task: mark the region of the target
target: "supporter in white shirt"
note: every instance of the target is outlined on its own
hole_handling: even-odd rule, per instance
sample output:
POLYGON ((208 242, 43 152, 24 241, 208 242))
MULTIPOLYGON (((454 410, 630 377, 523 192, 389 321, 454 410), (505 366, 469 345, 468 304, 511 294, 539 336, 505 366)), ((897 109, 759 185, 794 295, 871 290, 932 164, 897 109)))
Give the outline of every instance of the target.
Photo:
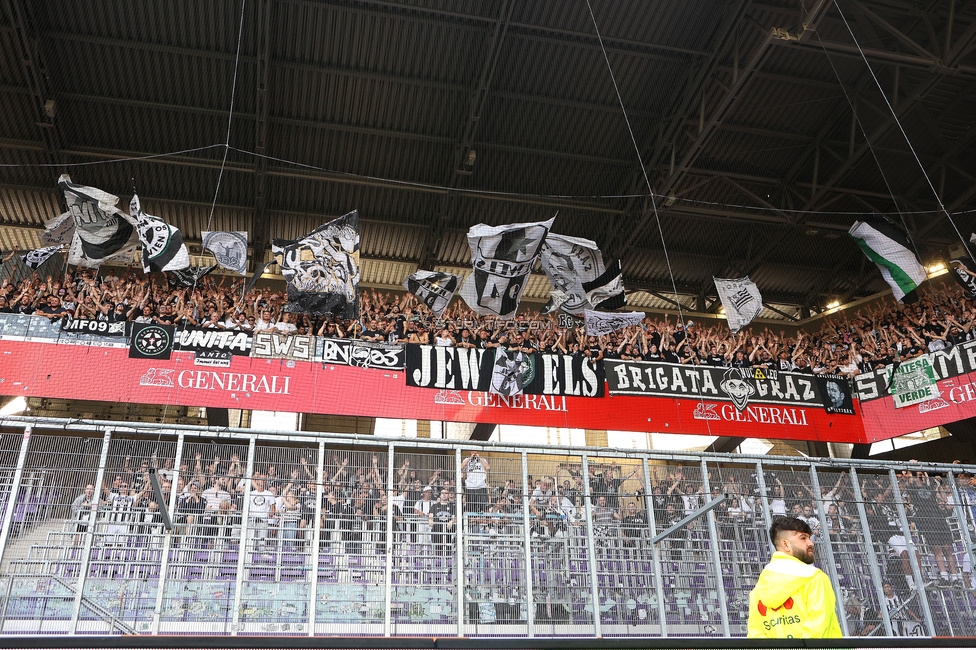
POLYGON ((292 321, 292 314, 286 312, 282 315, 282 319, 273 325, 271 329, 281 334, 286 335, 296 334, 297 330, 297 326, 292 321))

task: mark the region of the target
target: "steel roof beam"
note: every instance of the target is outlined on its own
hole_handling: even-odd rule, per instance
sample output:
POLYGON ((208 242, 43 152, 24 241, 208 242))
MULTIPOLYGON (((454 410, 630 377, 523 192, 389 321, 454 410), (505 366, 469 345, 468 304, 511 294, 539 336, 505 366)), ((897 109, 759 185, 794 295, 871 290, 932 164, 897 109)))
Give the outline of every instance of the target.
MULTIPOLYGON (((451 169, 447 170, 443 185, 455 189, 460 186, 462 174, 471 174, 476 163, 477 152, 473 146, 480 123, 483 110, 489 93, 515 5, 514 0, 503 0, 500 7, 498 17, 493 26, 485 57, 477 83, 471 91, 468 114, 464 122, 460 125, 459 134, 454 144, 451 169)), ((444 227, 454 222, 457 205, 457 198, 454 192, 449 191, 442 199, 437 215, 425 233, 418 265, 421 269, 427 270, 441 243, 444 227)))
POLYGON ((31 3, 24 0, 3 0, 3 6, 11 24, 10 29, 13 33, 19 56, 24 68, 24 76, 28 83, 34 107, 34 121, 39 129, 47 159, 50 164, 60 165, 64 163, 64 141, 56 116, 57 107, 55 101, 55 95, 49 83, 50 76, 46 64, 43 46, 37 22, 31 11, 31 3))
MULTIPOLYGON (((674 190, 695 163, 705 147, 727 117, 752 77, 752 72, 760 69, 770 54, 772 42, 783 39, 807 40, 814 31, 825 14, 830 0, 818 0, 803 20, 802 29, 799 35, 791 35, 780 29, 773 29, 762 41, 747 63, 721 98, 707 121, 703 121, 699 132, 692 143, 686 149, 681 161, 674 167, 658 193, 667 196, 674 190)), ((617 256, 623 256, 654 216, 653 211, 645 210, 636 228, 628 229, 617 256)), ((716 62, 719 55, 716 51, 716 62)))

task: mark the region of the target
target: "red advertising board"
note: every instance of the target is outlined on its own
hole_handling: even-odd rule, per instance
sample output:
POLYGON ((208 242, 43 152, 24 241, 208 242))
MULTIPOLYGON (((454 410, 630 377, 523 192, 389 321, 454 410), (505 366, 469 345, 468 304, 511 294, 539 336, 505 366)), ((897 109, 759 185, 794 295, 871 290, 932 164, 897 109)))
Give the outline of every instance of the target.
POLYGON ((842 442, 862 442, 866 440, 860 416, 828 414, 823 408, 750 404, 739 412, 731 402, 607 394, 601 398, 526 394, 509 398, 479 391, 456 391, 408 387, 402 370, 365 369, 344 365, 234 356, 227 368, 196 366, 193 353, 174 352, 168 361, 128 358, 128 349, 9 340, 0 340, 0 394, 131 403, 164 404, 258 410, 523 425, 842 442))
POLYGON ((870 442, 878 441, 943 425, 976 416, 976 371, 941 380, 937 384, 941 397, 902 408, 896 408, 891 395, 861 402, 861 411, 866 439, 870 442))

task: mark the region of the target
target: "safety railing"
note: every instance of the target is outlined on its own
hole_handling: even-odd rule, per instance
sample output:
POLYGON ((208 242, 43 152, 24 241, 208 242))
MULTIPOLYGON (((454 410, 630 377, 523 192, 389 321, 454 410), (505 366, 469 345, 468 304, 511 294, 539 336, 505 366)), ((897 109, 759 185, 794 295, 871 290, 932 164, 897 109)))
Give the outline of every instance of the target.
POLYGON ((771 552, 766 532, 774 516, 791 514, 807 521, 815 531, 817 562, 834 584, 842 627, 849 636, 976 635, 973 534, 976 494, 962 465, 892 465, 875 462, 502 445, 458 441, 300 434, 33 418, 0 419, 0 634, 164 634, 523 637, 744 636, 749 592, 771 552))

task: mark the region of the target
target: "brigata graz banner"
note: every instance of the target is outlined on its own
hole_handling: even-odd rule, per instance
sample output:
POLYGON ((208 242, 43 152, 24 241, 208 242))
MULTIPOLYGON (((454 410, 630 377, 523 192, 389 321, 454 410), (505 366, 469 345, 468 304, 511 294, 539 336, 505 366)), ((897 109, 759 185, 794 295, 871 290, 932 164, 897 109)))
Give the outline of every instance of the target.
POLYGON ((860 401, 866 436, 873 441, 914 432, 969 418, 976 417, 976 341, 971 341, 917 358, 925 361, 925 367, 934 374, 937 390, 929 390, 929 398, 917 403, 908 392, 900 395, 902 402, 910 402, 907 406, 896 408, 891 385, 891 367, 859 375, 855 379, 856 394, 860 401))
POLYGON ((649 362, 606 360, 608 386, 611 394, 622 394, 679 397, 732 402, 737 410, 742 411, 750 404, 761 403, 824 408, 824 403, 813 375, 783 372, 754 368, 745 369, 649 362))
MULTIPOLYGON (((406 382, 408 386, 440 389, 489 391, 496 357, 494 348, 484 349, 445 347, 422 345, 406 345, 406 382)), ((602 397, 604 393, 604 372, 602 364, 592 364, 585 357, 570 355, 538 354, 526 355, 525 383, 521 392, 532 395, 560 395, 586 397, 602 397)))

